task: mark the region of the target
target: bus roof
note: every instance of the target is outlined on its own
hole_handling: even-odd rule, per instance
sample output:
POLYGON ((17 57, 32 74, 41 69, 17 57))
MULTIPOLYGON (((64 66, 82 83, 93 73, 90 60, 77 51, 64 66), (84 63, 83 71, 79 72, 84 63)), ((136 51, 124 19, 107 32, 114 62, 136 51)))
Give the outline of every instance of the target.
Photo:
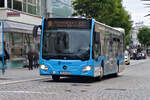
POLYGON ((123 34, 125 34, 125 30, 123 28, 117 27, 112 27, 103 23, 97 21, 95 22, 107 28, 109 28, 113 30, 117 31, 123 34))

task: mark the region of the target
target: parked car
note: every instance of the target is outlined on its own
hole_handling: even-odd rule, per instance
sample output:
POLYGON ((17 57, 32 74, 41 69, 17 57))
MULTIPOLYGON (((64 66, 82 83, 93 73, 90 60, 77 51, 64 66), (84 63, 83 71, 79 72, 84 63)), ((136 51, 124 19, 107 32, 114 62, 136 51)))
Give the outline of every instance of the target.
POLYGON ((136 49, 132 49, 131 51, 130 49, 130 59, 136 60, 137 52, 137 50, 136 49))
POLYGON ((138 60, 142 59, 146 59, 146 53, 138 53, 136 59, 138 60))
POLYGON ((142 59, 146 59, 146 53, 142 53, 142 59))
POLYGON ((142 59, 142 53, 138 53, 136 57, 136 60, 138 60, 142 59))
POLYGON ((134 53, 130 55, 130 59, 131 59, 135 60, 137 56, 137 53, 134 53))
POLYGON ((124 62, 126 65, 130 65, 130 55, 128 51, 125 51, 124 58, 124 62))

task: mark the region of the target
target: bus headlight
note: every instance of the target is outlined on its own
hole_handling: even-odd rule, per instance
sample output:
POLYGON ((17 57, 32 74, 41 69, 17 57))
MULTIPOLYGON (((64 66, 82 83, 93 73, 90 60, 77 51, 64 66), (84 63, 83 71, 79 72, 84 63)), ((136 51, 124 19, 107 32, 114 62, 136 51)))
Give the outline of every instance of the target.
POLYGON ((48 67, 45 65, 40 65, 40 68, 43 70, 48 70, 48 67))
POLYGON ((84 67, 82 71, 89 71, 93 68, 91 66, 88 66, 84 67))

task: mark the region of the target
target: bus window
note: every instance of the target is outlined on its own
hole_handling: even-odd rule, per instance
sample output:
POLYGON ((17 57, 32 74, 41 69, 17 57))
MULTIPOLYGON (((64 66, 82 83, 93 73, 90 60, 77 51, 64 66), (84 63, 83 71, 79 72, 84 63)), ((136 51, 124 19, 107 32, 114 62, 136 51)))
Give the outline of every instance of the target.
POLYGON ((55 40, 55 44, 54 42, 55 46, 55 50, 59 53, 64 52, 64 50, 68 49, 69 43, 67 42, 69 37, 68 38, 68 34, 64 32, 57 32, 59 33, 55 35, 58 35, 54 38, 57 38, 55 40))
POLYGON ((94 42, 93 47, 94 59, 96 59, 97 60, 100 55, 100 33, 96 32, 94 32, 94 42))

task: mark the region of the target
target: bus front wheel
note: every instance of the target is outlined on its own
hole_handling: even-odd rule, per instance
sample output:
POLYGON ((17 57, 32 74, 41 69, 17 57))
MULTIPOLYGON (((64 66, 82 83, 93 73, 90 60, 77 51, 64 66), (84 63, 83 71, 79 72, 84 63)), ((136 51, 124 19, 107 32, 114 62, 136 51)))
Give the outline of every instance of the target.
POLYGON ((104 75, 104 67, 101 67, 100 76, 96 77, 95 78, 96 81, 100 81, 104 75))
POLYGON ((52 75, 53 82, 54 81, 59 81, 60 80, 60 76, 56 75, 52 75))

